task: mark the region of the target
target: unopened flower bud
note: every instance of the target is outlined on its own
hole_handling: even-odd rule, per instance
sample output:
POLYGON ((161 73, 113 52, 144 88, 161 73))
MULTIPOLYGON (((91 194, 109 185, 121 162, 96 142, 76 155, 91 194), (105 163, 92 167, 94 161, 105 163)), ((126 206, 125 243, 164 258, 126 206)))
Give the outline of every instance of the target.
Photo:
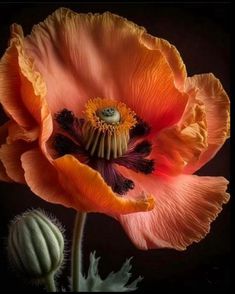
POLYGON ((31 280, 40 282, 50 276, 54 276, 60 267, 63 261, 64 239, 60 230, 45 214, 38 210, 33 210, 16 217, 10 226, 8 241, 8 247, 9 257, 13 266, 31 280))

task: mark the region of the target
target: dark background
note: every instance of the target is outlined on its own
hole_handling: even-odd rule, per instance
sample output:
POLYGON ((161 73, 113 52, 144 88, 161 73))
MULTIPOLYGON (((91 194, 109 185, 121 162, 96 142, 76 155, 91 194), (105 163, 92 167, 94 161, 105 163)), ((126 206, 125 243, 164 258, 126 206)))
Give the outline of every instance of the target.
MULTIPOLYGON (((4 54, 9 36, 9 26, 14 22, 21 24, 25 33, 29 33, 32 26, 45 18, 57 8, 61 6, 67 7, 79 12, 100 12, 109 11, 125 17, 144 27, 153 35, 164 38, 176 46, 185 62, 189 76, 194 74, 212 72, 219 78, 228 94, 230 90, 230 37, 231 5, 227 3, 173 4, 141 3, 92 3, 22 4, 0 4, 0 55, 4 54)), ((186 251, 181 252, 167 249, 143 251, 136 249, 125 234, 118 222, 104 215, 98 214, 90 214, 86 224, 84 243, 84 269, 88 268, 88 259, 90 251, 96 250, 98 256, 102 256, 100 267, 101 276, 105 277, 109 272, 118 270, 126 258, 133 256, 133 269, 134 277, 141 275, 144 279, 139 286, 139 291, 151 290, 158 293, 167 293, 171 291, 185 293, 202 291, 224 293, 228 293, 230 286, 231 245, 230 240, 230 203, 224 207, 222 212, 212 225, 209 235, 201 243, 191 245, 186 251)), ((5 243, 7 235, 7 225, 13 217, 29 208, 36 208, 40 207, 52 213, 65 225, 68 249, 71 244, 71 233, 75 212, 58 205, 49 204, 32 194, 28 188, 22 185, 0 182, 0 276, 1 288, 10 291, 30 290, 37 291, 43 290, 29 285, 18 278, 10 271, 6 257, 5 243)), ((197 173, 201 175, 223 176, 229 179, 230 151, 228 140, 215 158, 197 173)), ((65 286, 68 284, 66 275, 70 274, 68 261, 61 276, 65 286)), ((1 124, 7 118, 0 112, 1 124)))

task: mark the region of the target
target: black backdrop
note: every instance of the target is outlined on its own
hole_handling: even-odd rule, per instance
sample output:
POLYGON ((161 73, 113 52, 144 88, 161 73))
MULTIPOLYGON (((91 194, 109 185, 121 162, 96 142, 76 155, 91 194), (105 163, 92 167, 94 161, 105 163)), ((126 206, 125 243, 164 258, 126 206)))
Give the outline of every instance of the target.
MULTIPOLYGON (((188 75, 200 73, 211 72, 220 79, 228 95, 230 90, 230 5, 221 3, 181 4, 125 3, 92 3, 22 4, 8 4, 0 4, 0 55, 4 53, 9 35, 9 25, 15 21, 23 26, 25 33, 29 33, 32 26, 42 20, 60 6, 67 7, 82 12, 100 12, 109 11, 125 17, 144 27, 153 35, 165 38, 177 47, 187 67, 188 75)), ((185 293, 204 290, 210 292, 228 293, 230 285, 230 204, 227 204, 212 226, 210 234, 200 243, 191 245, 186 251, 180 252, 167 249, 143 251, 136 249, 127 237, 119 224, 114 220, 104 215, 98 214, 90 214, 86 224, 84 243, 84 268, 87 269, 89 252, 95 249, 98 255, 102 256, 100 267, 101 276, 105 276, 112 270, 118 270, 124 260, 133 255, 133 268, 134 276, 140 275, 144 276, 144 280, 140 283, 139 291, 151 290, 160 293, 166 293, 170 291, 185 293)), ((27 187, 15 184, 0 183, 0 240, 1 244, 0 255, 0 286, 9 291, 30 290, 39 291, 43 289, 30 286, 17 277, 9 270, 6 258, 5 241, 7 234, 7 224, 13 217, 29 208, 41 207, 57 216, 65 226, 68 248, 71 244, 71 231, 75 213, 72 209, 67 209, 61 206, 49 204, 32 194, 27 187)), ((212 161, 202 168, 198 173, 199 175, 224 176, 229 179, 230 150, 228 141, 212 161)), ((62 276, 65 285, 67 285, 67 276, 69 272, 68 264, 64 268, 62 276)), ((2 111, 0 117, 2 123, 6 119, 2 111)))

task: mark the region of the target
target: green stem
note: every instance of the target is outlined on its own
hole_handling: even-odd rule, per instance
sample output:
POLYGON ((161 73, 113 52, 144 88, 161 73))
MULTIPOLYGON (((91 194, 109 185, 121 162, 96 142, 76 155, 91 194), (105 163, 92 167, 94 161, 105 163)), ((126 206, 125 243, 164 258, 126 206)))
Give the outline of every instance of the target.
POLYGON ((73 233, 72 250, 72 261, 71 259, 72 267, 72 291, 77 292, 79 292, 80 284, 80 276, 82 273, 82 239, 84 228, 86 217, 86 213, 77 213, 76 216, 75 220, 73 233))
POLYGON ((45 285, 47 292, 57 292, 57 291, 54 278, 54 274, 52 274, 45 278, 45 285))

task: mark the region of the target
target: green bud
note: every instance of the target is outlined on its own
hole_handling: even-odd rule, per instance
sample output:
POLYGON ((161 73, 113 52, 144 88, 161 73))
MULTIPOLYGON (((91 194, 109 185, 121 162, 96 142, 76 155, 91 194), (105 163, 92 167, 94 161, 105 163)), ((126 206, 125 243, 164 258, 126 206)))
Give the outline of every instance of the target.
POLYGON ((63 260, 64 242, 63 236, 60 229, 42 212, 39 210, 31 210, 15 218, 9 228, 8 247, 9 258, 13 266, 26 277, 33 281, 42 282, 50 276, 54 276, 62 264, 63 260))

